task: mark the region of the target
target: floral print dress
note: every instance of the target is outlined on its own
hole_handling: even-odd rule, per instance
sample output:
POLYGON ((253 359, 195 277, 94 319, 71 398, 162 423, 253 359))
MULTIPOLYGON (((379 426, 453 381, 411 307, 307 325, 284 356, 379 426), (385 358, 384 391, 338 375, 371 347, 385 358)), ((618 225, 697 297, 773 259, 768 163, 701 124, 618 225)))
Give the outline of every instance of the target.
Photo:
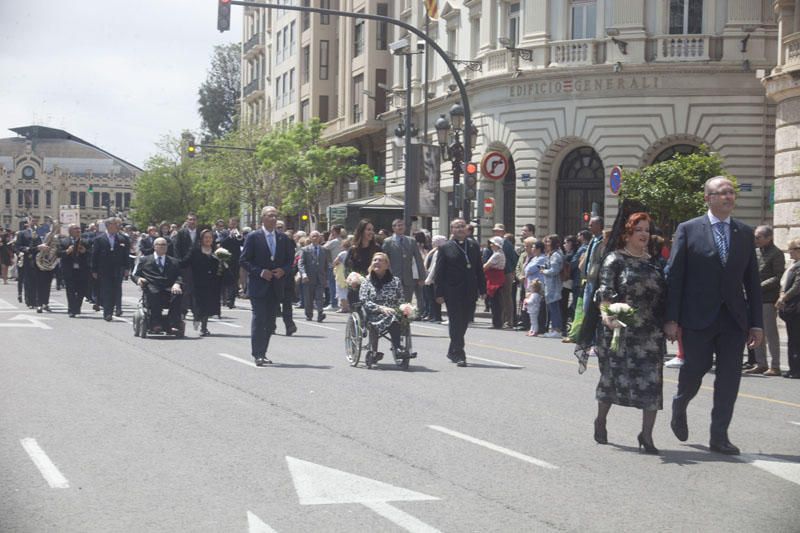
POLYGON ((367 322, 381 334, 388 330, 392 323, 398 321, 398 317, 394 315, 388 315, 381 312, 378 307, 382 306, 397 309, 404 302, 402 285, 399 278, 386 271, 385 277, 391 278, 386 281, 377 278, 373 273, 366 277, 360 287, 359 296, 360 301, 366 313, 367 322))
POLYGON ((599 285, 596 295, 597 302, 626 303, 635 309, 635 316, 627 328, 622 328, 619 351, 615 352, 609 349, 614 331, 602 325, 602 338, 598 352, 598 360, 601 374, 596 393, 597 401, 649 410, 661 410, 663 403, 663 360, 666 353, 666 345, 663 330, 663 319, 665 310, 666 284, 661 267, 647 258, 637 258, 617 250, 609 254, 604 260, 599 276, 599 285))

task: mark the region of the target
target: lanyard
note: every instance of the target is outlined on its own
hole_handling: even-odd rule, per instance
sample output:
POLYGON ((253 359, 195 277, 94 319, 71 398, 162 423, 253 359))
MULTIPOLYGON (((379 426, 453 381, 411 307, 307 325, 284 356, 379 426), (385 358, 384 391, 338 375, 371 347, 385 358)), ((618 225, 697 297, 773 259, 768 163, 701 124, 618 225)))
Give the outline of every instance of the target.
POLYGON ((465 239, 463 247, 457 242, 459 241, 454 241, 459 249, 465 257, 467 270, 471 268, 471 263, 468 256, 468 244, 466 239, 465 239))

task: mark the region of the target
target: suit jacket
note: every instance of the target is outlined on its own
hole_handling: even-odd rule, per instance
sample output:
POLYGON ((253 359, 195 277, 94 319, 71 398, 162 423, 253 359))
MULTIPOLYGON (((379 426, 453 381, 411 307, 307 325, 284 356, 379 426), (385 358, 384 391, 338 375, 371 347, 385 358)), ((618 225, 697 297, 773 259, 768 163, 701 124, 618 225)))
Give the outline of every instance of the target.
POLYGON ((119 275, 128 268, 128 257, 130 250, 130 242, 127 236, 121 233, 116 233, 116 244, 112 251, 109 238, 108 233, 104 233, 97 236, 93 241, 91 261, 91 269, 93 274, 97 274, 101 277, 119 275))
POLYGON ((326 285, 327 281, 327 275, 330 265, 330 257, 328 251, 321 246, 318 246, 318 255, 315 251, 314 246, 315 245, 311 244, 301 248, 298 266, 299 273, 308 277, 308 283, 326 285))
POLYGON ((407 236, 401 236, 399 241, 396 234, 384 240, 382 249, 388 255, 390 262, 390 267, 393 274, 399 278, 404 286, 408 286, 414 283, 412 267, 412 261, 416 262, 419 278, 424 280, 424 264, 415 239, 407 236))
POLYGON ((196 237, 194 242, 192 242, 191 235, 188 228, 182 228, 177 233, 173 241, 174 251, 175 256, 181 263, 182 267, 188 267, 189 258, 194 247, 199 247, 200 230, 196 228, 196 237))
POLYGON ((444 297, 447 302, 475 302, 479 294, 486 294, 486 282, 483 270, 479 245, 474 240, 468 239, 460 245, 454 239, 439 247, 436 260, 436 269, 434 285, 436 297, 444 297), (466 246, 467 256, 464 255, 464 246, 466 246), (469 269, 467 265, 467 257, 469 261, 469 269))
POLYGON ((175 257, 164 256, 164 271, 162 272, 158 265, 156 255, 152 254, 142 258, 139 263, 131 278, 136 284, 140 278, 144 278, 147 282, 144 289, 153 294, 158 294, 165 291, 170 291, 172 286, 176 283, 182 284, 182 280, 179 261, 175 257))
POLYGON ((73 245, 73 239, 70 237, 65 237, 60 240, 60 244, 59 254, 62 274, 65 279, 84 278, 88 278, 90 267, 90 249, 88 243, 82 239, 75 240, 75 247, 70 255, 66 253, 68 248, 73 245), (82 245, 85 251, 82 253, 78 253, 78 244, 82 245))
POLYGON ((667 270, 668 274, 667 310, 666 321, 674 321, 688 329, 703 329, 708 327, 716 320, 724 304, 744 333, 755 327, 763 327, 760 281, 755 251, 754 234, 752 228, 731 217, 730 230, 730 240, 727 263, 723 266, 716 245, 710 220, 706 214, 678 225, 667 270))
POLYGON ((145 234, 140 238, 139 243, 139 251, 141 256, 145 256, 150 255, 154 253, 154 242, 155 238, 147 234, 145 234))
POLYGON ((293 241, 283 233, 275 232, 276 249, 273 260, 267 244, 266 235, 262 227, 257 230, 251 231, 246 237, 240 260, 240 266, 248 272, 248 284, 247 288, 248 296, 252 298, 274 297, 280 300, 283 296, 287 280, 290 275, 292 264, 294 260, 295 246, 293 241), (266 270, 272 270, 278 268, 282 269, 287 273, 281 278, 268 281, 261 277, 261 271, 266 270))

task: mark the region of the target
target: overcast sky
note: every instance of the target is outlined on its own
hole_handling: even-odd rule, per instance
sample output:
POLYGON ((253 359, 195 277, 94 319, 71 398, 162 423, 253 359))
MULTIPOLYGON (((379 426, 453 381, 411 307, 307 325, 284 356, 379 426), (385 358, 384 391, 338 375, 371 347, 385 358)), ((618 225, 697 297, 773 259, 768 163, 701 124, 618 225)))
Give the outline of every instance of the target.
POLYGON ((240 41, 243 7, 232 6, 231 31, 221 34, 216 30, 217 0, 0 0, 0 138, 15 136, 8 128, 37 124, 62 129, 138 166, 143 166, 146 159, 158 151, 154 144, 165 134, 179 135, 183 129, 198 130, 200 125, 197 102, 199 85, 205 80, 214 44, 240 41))

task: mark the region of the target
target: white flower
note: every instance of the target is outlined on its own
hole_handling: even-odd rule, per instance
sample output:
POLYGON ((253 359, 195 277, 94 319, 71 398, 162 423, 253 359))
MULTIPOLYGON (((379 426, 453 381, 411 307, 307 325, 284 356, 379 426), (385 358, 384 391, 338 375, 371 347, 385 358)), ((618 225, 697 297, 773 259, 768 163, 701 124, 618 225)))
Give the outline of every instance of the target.
POLYGON ((352 288, 357 288, 363 283, 364 279, 358 272, 351 272, 346 279, 346 284, 352 288))
POLYGON ((631 306, 625 303, 613 303, 608 306, 609 314, 618 315, 622 315, 627 314, 632 312, 633 310, 631 306))
POLYGON ((403 316, 409 319, 416 317, 417 311, 416 307, 409 303, 404 303, 399 306, 399 309, 403 316))

